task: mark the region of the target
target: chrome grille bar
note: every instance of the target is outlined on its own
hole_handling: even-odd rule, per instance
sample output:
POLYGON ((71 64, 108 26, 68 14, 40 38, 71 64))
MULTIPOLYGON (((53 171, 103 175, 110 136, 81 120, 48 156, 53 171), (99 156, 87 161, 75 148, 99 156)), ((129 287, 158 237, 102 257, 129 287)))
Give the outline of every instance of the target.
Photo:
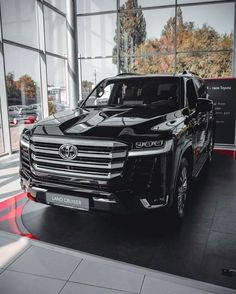
POLYGON ((77 139, 73 139, 62 137, 58 137, 38 136, 33 136, 31 139, 32 142, 39 142, 46 143, 44 142, 55 144, 65 144, 67 143, 75 145, 86 146, 108 147, 114 147, 112 148, 121 147, 127 146, 126 145, 120 142, 115 141, 103 140, 77 139))
POLYGON ((66 166, 85 167, 91 168, 108 169, 114 169, 121 168, 123 167, 123 163, 109 163, 93 162, 89 163, 77 162, 68 161, 56 160, 53 158, 45 159, 42 157, 34 156, 36 155, 32 154, 32 158, 35 162, 39 162, 55 164, 66 166))
MULTIPOLYGON (((111 152, 93 151, 87 150, 89 151, 83 151, 79 150, 78 155, 78 157, 82 157, 103 158, 121 158, 125 157, 127 152, 125 151, 116 151, 114 150, 111 154, 111 152)), ((41 147, 40 148, 35 146, 31 144, 31 149, 33 152, 42 153, 53 154, 58 155, 58 149, 54 148, 51 148, 45 149, 41 147)))
POLYGON ((115 141, 80 139, 72 139, 61 137, 53 137, 33 136, 30 143, 32 168, 37 177, 37 172, 42 174, 40 176, 44 174, 58 175, 66 177, 92 178, 93 179, 110 179, 121 175, 128 150, 128 146, 123 143, 115 141), (62 159, 59 154, 59 147, 64 144, 71 144, 77 147, 78 151, 77 157, 75 159, 71 160, 62 159))
POLYGON ((33 168, 38 171, 44 173, 51 173, 56 174, 61 176, 65 176, 80 177, 90 178, 93 177, 97 179, 110 179, 118 176, 121 174, 119 173, 120 172, 111 174, 111 173, 104 174, 100 174, 93 172, 85 172, 81 173, 77 172, 72 172, 65 169, 59 170, 50 168, 50 170, 46 168, 36 164, 33 164, 33 168))

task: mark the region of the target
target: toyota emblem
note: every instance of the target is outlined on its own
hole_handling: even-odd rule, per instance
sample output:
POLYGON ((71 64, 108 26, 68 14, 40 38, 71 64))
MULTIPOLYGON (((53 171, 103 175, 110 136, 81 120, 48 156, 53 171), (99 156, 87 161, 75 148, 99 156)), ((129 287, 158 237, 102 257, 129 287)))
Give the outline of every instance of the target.
POLYGON ((71 160, 77 157, 78 151, 76 147, 77 146, 75 146, 71 144, 64 144, 60 146, 59 151, 59 156, 60 154, 61 158, 66 159, 71 159, 71 160))

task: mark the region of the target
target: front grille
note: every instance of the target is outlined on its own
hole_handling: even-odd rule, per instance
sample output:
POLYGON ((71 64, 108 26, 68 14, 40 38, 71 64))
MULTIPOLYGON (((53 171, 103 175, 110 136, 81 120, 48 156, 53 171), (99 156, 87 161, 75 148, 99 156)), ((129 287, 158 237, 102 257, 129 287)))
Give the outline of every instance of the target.
POLYGON ((30 168, 29 155, 29 151, 27 147, 23 146, 21 146, 21 160, 22 168, 23 168, 29 172, 30 172, 30 168))
POLYGON ((32 167, 36 172, 68 177, 73 177, 101 179, 110 179, 118 176, 122 173, 127 153, 128 146, 121 142, 101 140, 77 139, 71 139, 35 136, 32 137, 30 146, 31 150, 31 163, 32 167), (71 144, 77 147, 78 153, 76 158, 72 160, 62 159, 59 154, 59 147, 64 144, 71 144))

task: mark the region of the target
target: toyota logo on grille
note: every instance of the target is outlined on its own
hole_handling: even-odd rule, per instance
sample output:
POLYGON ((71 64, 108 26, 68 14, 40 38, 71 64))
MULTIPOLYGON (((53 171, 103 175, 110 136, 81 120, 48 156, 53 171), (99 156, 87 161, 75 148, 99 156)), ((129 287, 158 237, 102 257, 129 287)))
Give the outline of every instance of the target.
POLYGON ((78 154, 78 150, 77 150, 76 146, 69 144, 64 144, 60 146, 59 151, 59 156, 60 154, 61 158, 66 159, 72 159, 76 158, 77 154, 78 154))

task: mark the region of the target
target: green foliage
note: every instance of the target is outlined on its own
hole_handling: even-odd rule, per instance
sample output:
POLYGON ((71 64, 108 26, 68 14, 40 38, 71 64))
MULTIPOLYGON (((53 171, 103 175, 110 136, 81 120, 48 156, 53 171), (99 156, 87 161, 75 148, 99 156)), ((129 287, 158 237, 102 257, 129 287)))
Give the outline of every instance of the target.
POLYGON ((82 98, 85 99, 91 91, 92 89, 93 83, 89 81, 85 80, 83 80, 82 83, 82 98))
POLYGON ((232 54, 229 52, 224 53, 220 52, 214 53, 205 53, 183 54, 179 54, 178 56, 177 69, 176 67, 177 72, 181 72, 186 69, 191 70, 189 71, 195 72, 199 75, 204 78, 209 77, 217 77, 232 76, 232 54))
MULTIPOLYGON (((233 46, 233 38, 232 33, 221 35, 213 28, 206 23, 201 27, 197 27, 194 22, 185 22, 183 16, 182 9, 178 7, 176 17, 170 17, 163 29, 160 38, 152 39, 139 38, 140 43, 130 47, 133 49, 126 50, 127 54, 134 55, 137 57, 128 57, 124 58, 124 53, 122 56, 122 70, 126 69, 126 71, 144 73, 153 73, 174 72, 176 63, 176 71, 181 72, 185 70, 196 72, 203 77, 209 77, 232 76, 232 55, 231 50, 233 46), (208 52, 212 50, 228 50, 228 52, 208 52), (175 62, 174 50, 175 52, 175 44, 177 49, 177 59, 175 62), (184 53, 186 52, 193 52, 191 53, 184 53)), ((136 26, 131 26, 130 19, 122 19, 123 26, 121 32, 121 39, 130 38, 126 35, 136 30, 137 35, 139 32, 136 26)), ((126 6, 132 1, 127 1, 126 6)))
POLYGON ((21 103, 23 94, 25 99, 26 104, 34 103, 36 99, 36 96, 37 86, 35 82, 30 76, 26 74, 20 77, 19 80, 14 80, 14 74, 9 72, 6 76, 6 87, 8 99, 11 101, 18 101, 18 103, 21 103))
POLYGON ((93 83, 89 81, 85 80, 83 80, 82 83, 82 87, 87 90, 90 91, 92 90, 92 87, 93 83))
POLYGON ((19 89, 17 89, 16 84, 14 80, 14 74, 10 72, 6 75, 6 84, 7 96, 10 98, 19 98, 21 94, 19 89))
POLYGON ((36 97, 36 85, 35 81, 28 75, 26 74, 22 76, 21 76, 18 81, 15 82, 17 89, 18 89, 22 92, 24 92, 25 97, 29 99, 27 100, 31 100, 31 99, 36 97))
MULTIPOLYGON (((121 71, 127 71, 127 69, 131 69, 132 65, 132 58, 129 56, 135 54, 136 48, 145 41, 146 37, 146 22, 142 10, 136 8, 141 8, 141 6, 138 6, 138 0, 127 0, 125 4, 122 5, 121 9, 122 13, 120 15, 120 38, 119 42, 120 58, 121 59, 120 64, 121 71)), ((113 63, 117 64, 117 46, 115 46, 113 50, 113 63)), ((117 44, 117 31, 114 39, 117 44)))

